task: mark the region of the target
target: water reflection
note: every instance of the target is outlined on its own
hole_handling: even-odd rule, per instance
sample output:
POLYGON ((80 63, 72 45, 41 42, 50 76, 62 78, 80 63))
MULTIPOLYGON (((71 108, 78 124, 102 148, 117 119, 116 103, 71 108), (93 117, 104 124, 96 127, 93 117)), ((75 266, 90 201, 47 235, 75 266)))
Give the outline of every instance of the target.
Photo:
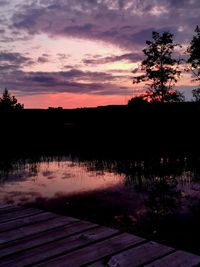
POLYGON ((122 175, 123 177, 123 183, 125 187, 133 188, 133 193, 139 192, 143 197, 146 209, 146 218, 151 218, 155 216, 160 219, 174 214, 178 215, 187 214, 191 214, 193 205, 196 205, 197 199, 200 200, 200 163, 198 158, 171 158, 167 157, 165 158, 158 158, 143 160, 124 160, 112 161, 108 160, 86 161, 82 160, 88 171, 93 171, 100 170, 122 175))
POLYGON ((106 171, 102 172, 96 171, 89 173, 86 167, 77 161, 73 161, 68 157, 63 157, 61 158, 42 158, 35 160, 22 160, 10 162, 2 162, 0 172, 0 203, 11 203, 22 204, 28 201, 33 201, 40 197, 41 198, 51 198, 59 194, 65 195, 80 192, 93 190, 107 187, 111 187, 117 184, 120 184, 123 176, 112 173, 106 171))
POLYGON ((68 156, 66 157, 42 157, 35 159, 23 159, 10 161, 10 160, 0 162, 0 202, 7 202, 18 203, 32 201, 40 197, 47 198, 51 198, 58 194, 67 195, 80 192, 92 191, 97 189, 108 188, 115 186, 124 186, 132 189, 132 192, 144 194, 144 201, 151 211, 160 214, 168 214, 174 210, 178 202, 188 199, 200 198, 200 186, 199 179, 200 175, 199 160, 187 158, 160 158, 144 160, 89 160, 68 156))
POLYGON ((198 184, 200 176, 199 160, 194 163, 193 159, 185 158, 158 158, 150 160, 120 160, 116 161, 106 160, 91 160, 87 161, 83 159, 81 159, 88 171, 102 171, 113 172, 124 176, 124 184, 128 186, 133 186, 140 191, 145 190, 150 186, 151 186, 153 182, 157 180, 174 179, 177 181, 177 186, 191 186, 191 181, 195 183, 195 180, 198 184))
POLYGON ((200 201, 200 158, 184 157, 180 158, 168 157, 140 160, 116 160, 88 159, 68 156, 66 157, 43 157, 32 159, 25 159, 0 162, 0 203, 18 203, 22 204, 33 203, 38 207, 93 221, 101 224, 105 224, 141 235, 151 239, 155 239, 161 242, 167 241, 171 245, 189 249, 196 253, 200 253, 199 247, 200 201))

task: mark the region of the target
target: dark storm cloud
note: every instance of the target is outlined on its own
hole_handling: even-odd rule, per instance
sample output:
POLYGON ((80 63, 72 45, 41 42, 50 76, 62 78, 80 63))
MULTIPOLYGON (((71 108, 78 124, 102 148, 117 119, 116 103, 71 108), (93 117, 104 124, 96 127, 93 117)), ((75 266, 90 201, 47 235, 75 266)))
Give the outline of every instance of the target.
POLYGON ((44 32, 50 35, 61 35, 93 40, 100 40, 112 43, 128 49, 133 48, 133 45, 142 45, 146 39, 150 37, 152 30, 163 30, 167 25, 169 30, 173 29, 174 32, 177 32, 179 39, 184 41, 187 36, 190 35, 194 28, 199 22, 200 12, 200 0, 187 1, 189 0, 153 0, 152 1, 146 0, 114 0, 110 1, 104 0, 95 1, 83 0, 47 0, 37 5, 35 1, 28 5, 21 6, 21 9, 16 12, 12 18, 13 26, 27 31, 32 34, 44 32))

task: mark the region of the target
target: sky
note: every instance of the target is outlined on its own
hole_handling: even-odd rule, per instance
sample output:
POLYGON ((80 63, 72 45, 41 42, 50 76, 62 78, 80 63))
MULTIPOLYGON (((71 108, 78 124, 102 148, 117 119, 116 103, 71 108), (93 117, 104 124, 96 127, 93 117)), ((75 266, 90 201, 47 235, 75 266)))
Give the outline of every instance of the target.
MULTIPOLYGON (((151 40, 152 31, 164 32, 169 31, 174 34, 174 40, 183 46, 183 52, 191 40, 196 25, 200 25, 200 0, 194 0, 11 0, 0 0, 0 94, 6 87, 27 108, 36 108, 61 107, 66 108, 89 107, 116 104, 126 104, 130 98, 138 95, 144 91, 144 84, 133 84, 132 79, 144 57, 142 50, 145 48, 145 40, 151 40)), ((177 85, 177 89, 183 92, 188 100, 191 96, 191 91, 195 85, 191 80, 190 73, 184 73, 177 85)))

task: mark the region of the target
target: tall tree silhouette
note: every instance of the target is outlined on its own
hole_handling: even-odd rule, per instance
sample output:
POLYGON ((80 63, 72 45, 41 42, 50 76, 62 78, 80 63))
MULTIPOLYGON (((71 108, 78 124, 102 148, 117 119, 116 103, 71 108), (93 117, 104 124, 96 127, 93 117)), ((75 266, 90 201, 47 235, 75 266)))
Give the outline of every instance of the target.
POLYGON ((1 98, 0 99, 0 109, 3 110, 10 110, 23 109, 24 107, 24 105, 19 103, 18 102, 15 96, 11 96, 7 89, 5 89, 1 98))
POLYGON ((195 99, 195 101, 200 101, 200 29, 198 25, 195 30, 195 34, 192 39, 188 48, 187 51, 189 53, 189 57, 188 62, 190 65, 190 69, 192 72, 194 78, 193 81, 197 81, 199 85, 198 84, 198 88, 194 89, 192 92, 195 99))
POLYGON ((179 102, 184 100, 183 94, 178 91, 173 89, 173 87, 176 83, 181 73, 179 68, 180 60, 173 58, 173 53, 175 48, 180 45, 174 43, 173 38, 173 34, 165 31, 162 35, 157 32, 152 32, 152 37, 153 41, 146 41, 147 47, 143 50, 145 58, 142 62, 141 66, 141 70, 145 72, 143 75, 137 76, 133 78, 133 83, 139 83, 145 81, 147 81, 148 90, 146 92, 145 97, 151 101, 164 102, 179 102))

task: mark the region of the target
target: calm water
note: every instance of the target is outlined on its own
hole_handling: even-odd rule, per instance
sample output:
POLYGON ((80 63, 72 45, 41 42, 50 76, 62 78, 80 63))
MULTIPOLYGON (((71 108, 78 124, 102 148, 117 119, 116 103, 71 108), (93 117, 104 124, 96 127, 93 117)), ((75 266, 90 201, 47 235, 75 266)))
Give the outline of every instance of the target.
POLYGON ((8 204, 22 204, 33 203, 37 206, 66 214, 117 227, 172 245, 180 247, 200 254, 199 242, 200 234, 199 226, 200 224, 200 159, 187 157, 183 158, 160 158, 144 160, 90 160, 83 158, 73 158, 69 157, 42 157, 35 159, 28 159, 8 161, 5 160, 0 162, 0 203, 8 204))
POLYGON ((94 190, 113 187, 113 186, 122 184, 124 179, 124 175, 104 170, 92 170, 87 167, 87 164, 79 162, 76 160, 72 161, 69 157, 64 157, 59 159, 53 158, 52 159, 46 158, 42 158, 38 161, 34 161, 28 160, 24 161, 16 161, 9 164, 1 163, 0 177, 0 202, 5 203, 24 204, 28 202, 32 202, 40 198, 50 199, 59 195, 71 195, 76 193, 92 191, 94 190))
POLYGON ((191 201, 196 202, 200 199, 200 169, 198 159, 192 161, 187 158, 159 158, 152 160, 141 161, 131 160, 120 160, 116 161, 108 160, 99 160, 73 159, 70 157, 41 157, 34 160, 27 159, 11 161, 1 161, 0 166, 0 202, 5 203, 24 204, 35 201, 42 198, 47 199, 51 199, 60 196, 71 196, 75 194, 94 192, 98 190, 108 190, 125 192, 130 191, 133 196, 138 194, 145 200, 148 198, 153 198, 153 194, 157 194, 154 200, 158 199, 163 197, 163 201, 167 201, 167 197, 176 199, 174 206, 178 204, 179 212, 188 202, 191 206, 191 201))

